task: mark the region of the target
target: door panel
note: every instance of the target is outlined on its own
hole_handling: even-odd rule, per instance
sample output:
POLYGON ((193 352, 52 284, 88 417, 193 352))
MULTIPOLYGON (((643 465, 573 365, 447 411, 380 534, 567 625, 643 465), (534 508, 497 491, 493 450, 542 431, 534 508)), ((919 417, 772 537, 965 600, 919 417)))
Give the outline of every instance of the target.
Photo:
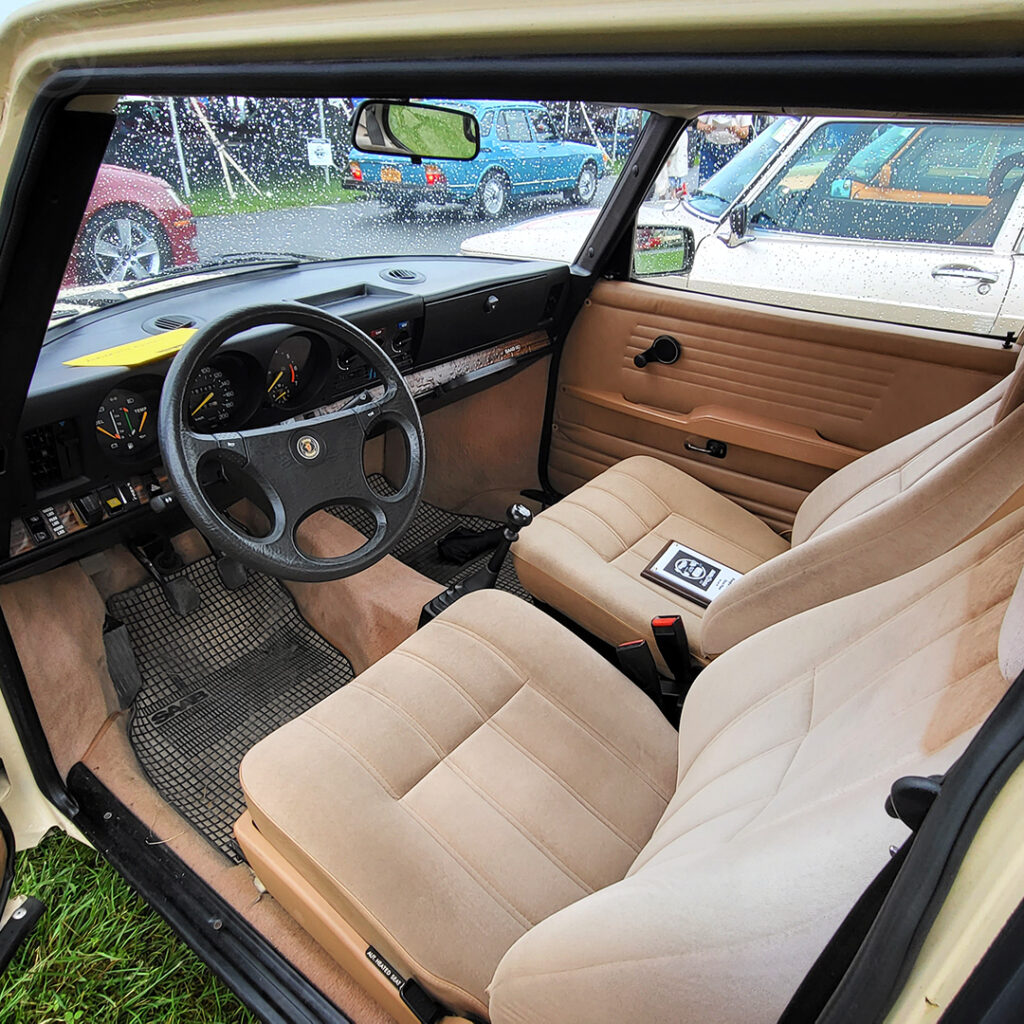
POLYGON ((698 292, 835 313, 881 321, 902 321, 924 326, 944 325, 947 329, 985 334, 991 333, 1011 280, 1012 260, 1009 253, 995 254, 992 250, 854 240, 763 230, 755 226, 750 232, 755 242, 730 249, 714 236, 704 238, 698 248, 687 287, 698 292))
POLYGON ((628 282, 602 282, 595 288, 570 332, 560 364, 549 463, 551 485, 566 493, 628 455, 645 453, 661 457, 734 499, 780 530, 788 529, 805 495, 840 466, 969 402, 1010 372, 1016 355, 993 342, 930 331, 764 307, 628 282), (677 338, 684 353, 674 365, 651 363, 639 370, 632 359, 662 333, 677 338), (703 446, 709 437, 729 444, 724 460, 687 452, 685 442, 703 446))

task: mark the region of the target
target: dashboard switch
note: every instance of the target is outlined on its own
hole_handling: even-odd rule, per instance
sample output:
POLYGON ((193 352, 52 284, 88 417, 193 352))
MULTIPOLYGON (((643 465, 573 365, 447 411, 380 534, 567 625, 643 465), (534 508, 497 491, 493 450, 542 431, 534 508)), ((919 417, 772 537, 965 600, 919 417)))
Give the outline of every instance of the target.
POLYGON ((97 493, 91 492, 71 500, 73 508, 84 526, 94 526, 103 519, 103 506, 97 493))
POLYGON ((24 524, 34 541, 38 544, 47 543, 51 538, 51 534, 42 515, 38 512, 28 513, 24 518, 24 524))

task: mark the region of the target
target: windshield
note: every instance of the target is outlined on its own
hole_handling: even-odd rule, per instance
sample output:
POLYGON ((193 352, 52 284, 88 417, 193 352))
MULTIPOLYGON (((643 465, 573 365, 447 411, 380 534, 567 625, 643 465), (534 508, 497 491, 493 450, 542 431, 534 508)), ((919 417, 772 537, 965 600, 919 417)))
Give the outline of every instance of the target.
POLYGON ((779 117, 745 146, 723 167, 709 178, 687 201, 699 212, 714 218, 720 217, 746 187, 758 172, 792 134, 800 122, 797 118, 779 117))
MULTIPOLYGON (((53 314, 54 322, 206 275, 243 272, 251 265, 371 256, 446 255, 481 251, 465 244, 483 233, 513 230, 524 221, 578 207, 597 209, 607 196, 643 124, 637 109, 564 101, 545 103, 493 100, 423 101, 467 110, 480 121, 481 151, 473 161, 458 161, 370 155, 351 149, 351 123, 360 98, 295 98, 123 96, 117 106, 116 125, 90 198, 53 314)), ((553 256, 569 261, 575 252, 553 256)))

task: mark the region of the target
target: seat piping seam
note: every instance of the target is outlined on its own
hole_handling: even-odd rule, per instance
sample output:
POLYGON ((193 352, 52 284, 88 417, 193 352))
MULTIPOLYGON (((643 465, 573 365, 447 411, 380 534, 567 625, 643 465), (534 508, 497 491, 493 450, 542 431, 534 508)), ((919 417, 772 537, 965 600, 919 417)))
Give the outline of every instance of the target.
POLYGON ((516 830, 571 881, 588 896, 595 890, 573 872, 550 847, 549 847, 522 822, 473 779, 466 770, 449 758, 444 762, 447 767, 461 777, 465 783, 502 817, 506 819, 516 830))
POLYGON ((641 846, 633 840, 593 805, 533 751, 526 747, 493 719, 486 724, 543 771, 554 781, 561 786, 627 847, 635 853, 639 853, 641 846))

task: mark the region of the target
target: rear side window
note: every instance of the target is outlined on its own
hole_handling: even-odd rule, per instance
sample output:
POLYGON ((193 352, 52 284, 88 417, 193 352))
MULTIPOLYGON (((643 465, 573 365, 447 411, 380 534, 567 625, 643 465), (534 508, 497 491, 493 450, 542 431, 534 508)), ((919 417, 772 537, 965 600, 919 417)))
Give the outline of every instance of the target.
POLYGON ((499 113, 497 124, 497 137, 500 141, 521 142, 531 142, 530 128, 524 111, 518 110, 509 110, 499 113))

